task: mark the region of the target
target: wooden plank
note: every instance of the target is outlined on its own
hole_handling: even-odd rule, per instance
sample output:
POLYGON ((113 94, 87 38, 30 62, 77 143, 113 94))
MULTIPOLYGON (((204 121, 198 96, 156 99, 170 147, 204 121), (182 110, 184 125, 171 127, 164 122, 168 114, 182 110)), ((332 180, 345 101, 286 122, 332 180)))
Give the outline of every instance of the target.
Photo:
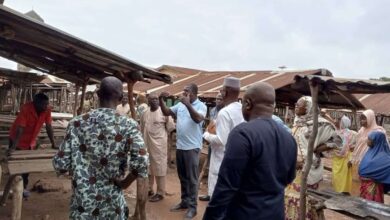
POLYGON ((54 155, 59 150, 51 149, 46 149, 44 150, 19 150, 12 152, 11 156, 18 155, 31 155, 36 154, 34 155, 43 154, 52 154, 54 155))
POLYGON ((42 159, 51 159, 53 158, 55 154, 34 154, 30 155, 11 155, 8 159, 8 161, 19 160, 25 160, 42 159))
POLYGON ((54 171, 53 165, 52 163, 52 159, 36 159, 38 160, 33 160, 13 161, 9 161, 8 164, 10 175, 13 175, 27 173, 33 173, 50 172, 54 171))

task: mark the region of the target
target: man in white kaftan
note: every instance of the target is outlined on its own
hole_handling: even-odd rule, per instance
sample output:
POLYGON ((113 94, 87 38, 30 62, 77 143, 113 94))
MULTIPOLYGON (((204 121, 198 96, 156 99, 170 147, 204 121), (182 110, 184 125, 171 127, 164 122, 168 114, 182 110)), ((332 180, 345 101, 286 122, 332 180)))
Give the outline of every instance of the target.
POLYGON ((224 157, 225 147, 230 132, 236 126, 244 121, 241 108, 243 106, 237 101, 239 96, 240 88, 240 83, 239 79, 233 77, 225 78, 224 84, 221 92, 225 106, 219 112, 216 121, 216 134, 212 134, 206 131, 203 136, 205 140, 209 142, 212 149, 211 152, 209 172, 208 183, 208 195, 212 196, 218 178, 218 174, 220 166, 224 157))
POLYGON ((148 149, 150 162, 149 171, 149 195, 153 195, 149 200, 151 202, 155 202, 159 201, 163 199, 165 194, 165 177, 167 173, 167 154, 168 136, 170 132, 174 130, 175 126, 172 117, 168 116, 164 116, 159 105, 158 96, 155 94, 149 94, 148 100, 150 107, 142 114, 140 122, 141 128, 143 134, 145 145, 148 149), (156 194, 153 194, 154 179, 156 179, 157 189, 156 194))

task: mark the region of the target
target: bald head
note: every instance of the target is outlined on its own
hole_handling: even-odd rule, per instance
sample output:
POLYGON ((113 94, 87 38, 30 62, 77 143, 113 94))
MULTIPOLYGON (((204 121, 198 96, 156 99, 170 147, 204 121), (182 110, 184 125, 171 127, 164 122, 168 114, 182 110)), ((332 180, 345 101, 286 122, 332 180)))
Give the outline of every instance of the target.
POLYGON ((122 81, 115 77, 109 76, 111 77, 106 77, 101 81, 100 86, 98 92, 97 91, 100 101, 106 102, 110 100, 114 100, 119 101, 122 99, 123 95, 123 90, 122 81))
POLYGON ((246 92, 243 99, 243 105, 242 109, 243 115, 246 121, 259 117, 271 117, 273 113, 275 100, 275 90, 270 84, 262 82, 258 82, 250 86, 246 92))

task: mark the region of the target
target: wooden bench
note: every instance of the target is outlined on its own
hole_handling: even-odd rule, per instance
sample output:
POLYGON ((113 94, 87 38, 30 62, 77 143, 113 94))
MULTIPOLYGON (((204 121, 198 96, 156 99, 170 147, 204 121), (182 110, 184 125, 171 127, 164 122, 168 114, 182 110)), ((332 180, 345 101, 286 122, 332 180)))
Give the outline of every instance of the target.
MULTIPOLYGON (((23 181, 20 174, 29 173, 35 173, 50 172, 54 171, 52 163, 52 159, 57 152, 57 150, 30 150, 16 151, 12 152, 10 156, 8 156, 5 162, 5 167, 9 173, 9 178, 6 184, 0 201, 0 205, 4 206, 8 198, 9 194, 12 188, 13 194, 12 220, 17 220, 21 219, 21 214, 23 195, 23 181)), ((2 173, 1 166, 0 168, 0 174, 2 173)))
POLYGON ((324 207, 348 216, 357 219, 371 219, 386 220, 390 219, 390 206, 384 204, 366 200, 362 198, 350 196, 339 193, 333 191, 327 190, 320 191, 308 189, 308 194, 321 203, 324 207))

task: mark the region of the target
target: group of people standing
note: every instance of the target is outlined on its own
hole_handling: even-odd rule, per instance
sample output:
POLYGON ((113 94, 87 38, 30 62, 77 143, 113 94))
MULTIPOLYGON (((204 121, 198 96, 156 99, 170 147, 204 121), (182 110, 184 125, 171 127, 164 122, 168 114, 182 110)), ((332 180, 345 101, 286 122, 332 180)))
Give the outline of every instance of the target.
MULTIPOLYGON (((139 112, 139 123, 128 117, 129 107, 122 90, 122 82, 114 77, 108 77, 102 80, 98 91, 99 107, 72 119, 67 129, 65 138, 53 160, 53 164, 58 173, 69 173, 72 179, 73 195, 71 199, 70 219, 86 219, 92 216, 102 219, 128 219, 129 212, 122 191, 138 178, 149 178, 149 202, 159 202, 165 197, 165 177, 167 173, 167 138, 170 132, 176 129, 176 165, 181 187, 181 195, 180 202, 171 208, 172 212, 185 211, 184 219, 193 219, 197 214, 198 187, 200 151, 204 141, 208 142, 210 149, 210 163, 208 185, 208 194, 198 199, 209 202, 202 219, 299 219, 299 199, 301 175, 307 159, 309 138, 313 128, 313 105, 311 97, 302 97, 296 102, 294 123, 291 129, 279 118, 273 114, 275 106, 275 90, 269 84, 261 82, 250 85, 239 103, 240 80, 233 77, 226 78, 217 97, 218 107, 211 112, 214 116, 204 132, 203 126, 207 112, 207 106, 197 98, 198 88, 194 83, 185 86, 179 103, 171 107, 166 106, 165 99, 169 94, 164 91, 160 94, 152 93, 142 102, 143 107, 139 112), (158 187, 154 192, 155 181, 158 187)), ((308 177, 308 188, 317 189, 324 173, 323 157, 333 157, 333 184, 335 191, 347 194, 351 192, 354 175, 360 181, 360 197, 383 203, 383 194, 390 183, 390 149, 384 129, 376 124, 374 111, 368 110, 361 115, 361 128, 358 133, 350 130, 351 122, 345 115, 334 123, 320 116, 318 120, 318 133, 315 138, 313 160, 308 177)), ((28 141, 26 131, 35 132, 45 122, 51 138, 51 121, 47 97, 38 94, 32 103, 24 109, 18 117, 10 133, 10 148, 31 147, 33 142, 31 136, 28 141), (24 115, 34 110, 34 123, 24 115)), ((306 218, 317 219, 321 213, 317 212, 308 198, 306 218)))
POLYGON ((351 125, 351 121, 347 116, 343 116, 337 121, 336 125, 338 129, 337 131, 343 139, 343 145, 341 149, 334 154, 332 167, 333 175, 333 185, 336 192, 354 195, 358 188, 361 197, 365 199, 382 203, 384 202, 384 194, 388 189, 390 182, 390 150, 385 129, 377 125, 374 111, 370 110, 365 110, 360 117, 360 123, 361 127, 358 132, 349 129, 351 125))

